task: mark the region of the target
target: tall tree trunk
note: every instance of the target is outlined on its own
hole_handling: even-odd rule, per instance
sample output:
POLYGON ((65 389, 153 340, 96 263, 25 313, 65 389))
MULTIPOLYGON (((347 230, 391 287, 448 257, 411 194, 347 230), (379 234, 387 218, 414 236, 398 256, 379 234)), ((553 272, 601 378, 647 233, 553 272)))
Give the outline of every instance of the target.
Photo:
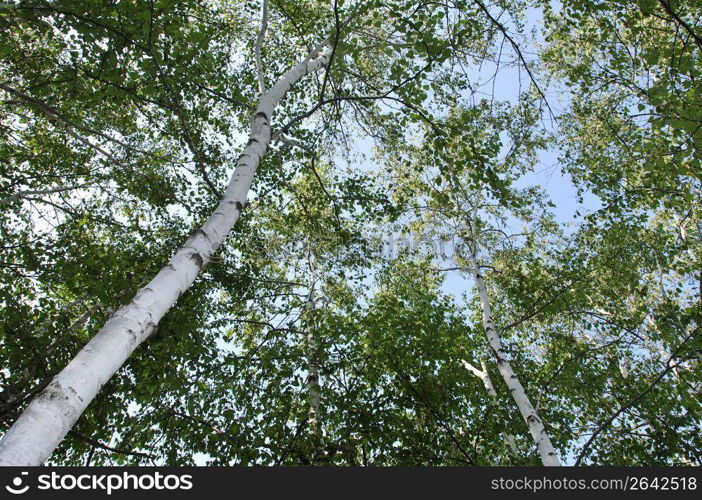
POLYGON ((549 436, 542 422, 530 401, 522 385, 512 369, 502 348, 501 341, 493 322, 489 298, 477 259, 477 239, 474 235, 472 243, 472 253, 471 258, 475 282, 481 302, 483 326, 491 349, 495 356, 500 374, 508 387, 513 398, 528 427, 541 456, 542 462, 545 466, 559 466, 560 462, 549 436))
POLYGON ((293 85, 310 72, 316 71, 328 63, 331 55, 330 50, 317 57, 323 46, 319 45, 314 51, 284 74, 269 91, 262 95, 252 121, 250 137, 220 203, 201 228, 197 229, 177 251, 171 259, 146 286, 139 290, 131 302, 116 311, 96 335, 27 407, 0 442, 0 465, 40 465, 46 460, 109 378, 119 369, 132 353, 155 329, 160 320, 194 281, 202 268, 206 265, 240 216, 256 170, 269 145, 271 138, 270 120, 273 110, 293 85))
POLYGON ((463 222, 469 226, 470 254, 469 259, 472 269, 475 283, 481 303, 483 327, 491 350, 496 358, 498 369, 527 425, 545 466, 561 466, 560 461, 542 421, 530 401, 520 381, 514 372, 502 348, 501 340, 494 325, 492 313, 487 289, 481 273, 478 261, 479 239, 477 228, 478 224, 477 214, 480 206, 482 191, 478 190, 473 195, 471 211, 466 210, 458 197, 458 191, 462 192, 468 201, 471 197, 457 182, 452 182, 455 206, 458 214, 463 215, 463 222))

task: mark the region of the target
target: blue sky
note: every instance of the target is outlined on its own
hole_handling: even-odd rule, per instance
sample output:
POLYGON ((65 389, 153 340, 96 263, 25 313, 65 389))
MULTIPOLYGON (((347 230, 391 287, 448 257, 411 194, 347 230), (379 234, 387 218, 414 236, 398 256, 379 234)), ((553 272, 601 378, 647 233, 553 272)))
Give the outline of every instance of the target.
MULTIPOLYGON (((521 188, 532 186, 539 186, 555 206, 551 212, 566 234, 571 231, 584 215, 601 207, 598 198, 589 192, 582 193, 582 204, 579 198, 577 189, 571 181, 570 175, 565 171, 559 160, 560 152, 554 145, 552 149, 540 150, 536 167, 517 181, 516 187, 521 188)), ((497 101, 505 101, 516 104, 520 88, 525 89, 529 83, 529 78, 524 68, 516 64, 502 65, 494 81, 486 82, 483 90, 497 101)), ((554 113, 558 115, 566 109, 569 103, 567 91, 562 88, 547 87, 544 77, 535 72, 536 79, 554 113)), ((443 288, 445 292, 454 296, 460 303, 463 292, 472 290, 472 282, 468 281, 457 272, 448 272, 443 288)), ((540 10, 530 9, 527 14, 524 32, 526 34, 538 33, 542 25, 542 15, 540 10)), ((515 37, 525 58, 532 59, 538 50, 533 42, 529 42, 528 35, 522 39, 515 37)), ((480 69, 475 68, 470 77, 479 81, 490 77, 495 72, 495 66, 485 62, 480 69)), ((543 120, 543 124, 549 132, 557 132, 558 122, 549 118, 545 111, 543 120)), ((515 52, 506 44, 502 49, 505 61, 515 58, 515 52)))

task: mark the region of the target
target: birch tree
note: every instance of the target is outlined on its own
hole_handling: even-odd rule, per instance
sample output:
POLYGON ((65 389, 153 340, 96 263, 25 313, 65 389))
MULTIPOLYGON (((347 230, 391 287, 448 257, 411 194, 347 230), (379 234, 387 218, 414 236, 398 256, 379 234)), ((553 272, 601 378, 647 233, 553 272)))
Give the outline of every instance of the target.
MULTIPOLYGON (((170 260, 148 284, 139 290, 131 302, 114 312, 110 319, 96 335, 32 402, 3 438, 0 447, 3 464, 38 464, 43 462, 69 430, 102 386, 133 352, 154 330, 162 317, 192 284, 199 272, 210 260, 241 214, 257 167, 269 146, 271 139, 270 121, 275 108, 292 86, 307 74, 316 72, 329 63, 332 53, 328 39, 320 42, 301 60, 282 75, 274 85, 262 95, 252 116, 249 140, 240 157, 236 168, 218 206, 202 226, 196 229, 170 260)), ((261 36, 255 52, 260 56, 261 36)))
MULTIPOLYGON (((699 229, 697 201, 700 192, 699 145, 698 129, 692 117, 700 105, 697 95, 699 64, 699 34, 691 20, 699 16, 699 7, 685 2, 647 2, 610 4, 600 12, 593 2, 566 2, 561 20, 553 12, 546 17, 549 42, 542 55, 550 75, 567 85, 566 93, 571 101, 563 116, 562 159, 583 197, 592 192, 602 200, 602 208, 584 219, 582 237, 597 245, 600 256, 608 255, 615 264, 601 274, 610 278, 607 283, 599 282, 601 291, 591 290, 580 310, 587 311, 588 321, 610 334, 626 335, 649 360, 642 365, 631 350, 626 357, 651 387, 658 387, 658 381, 681 377, 687 381, 665 382, 667 397, 658 403, 660 408, 676 407, 672 414, 696 414, 696 404, 685 393, 697 385, 692 371, 682 368, 694 366, 699 324, 699 302, 698 237, 686 234, 687 227, 699 229), (656 317, 665 317, 669 329, 656 329, 656 317), (588 57, 579 57, 569 50, 576 45, 588 57), (620 264, 618 255, 628 255, 627 264, 620 264), (616 297, 605 290, 618 289, 616 297)), ((632 415, 642 414, 655 435, 670 435, 665 418, 650 417, 653 412, 617 402, 599 420, 576 462, 598 459, 593 447, 606 455, 607 444, 596 445, 599 440, 618 439, 616 427, 633 428, 642 422, 632 415), (635 418, 639 423, 626 422, 626 417, 635 418)), ((684 439, 672 446, 655 444, 670 441, 663 439, 649 441, 645 430, 646 441, 662 455, 691 456, 684 439)), ((652 389, 638 388, 643 400, 654 398, 652 389)), ((639 447, 629 443, 632 452, 639 447)))
POLYGON ((96 393, 137 347, 151 334, 162 317, 181 295, 192 284, 201 268, 206 265, 241 214, 256 169, 270 142, 271 135, 269 121, 275 106, 295 82, 310 72, 317 71, 329 61, 330 53, 319 54, 321 46, 287 72, 261 99, 252 121, 249 144, 243 153, 222 200, 214 213, 185 243, 148 285, 140 290, 130 304, 116 311, 108 322, 65 369, 42 391, 3 438, 1 449, 4 464, 35 465, 43 462, 72 426, 96 393))
POLYGON ((505 1, 315 0, 101 2, 20 0, 0 5, 0 432, 0 464, 136 465, 534 465, 559 459, 571 465, 700 464, 700 261, 699 77, 698 8, 686 2, 505 1), (442 258, 449 235, 458 246, 451 259, 442 258))
MULTIPOLYGON (((558 457, 543 423, 508 359, 493 318, 492 307, 482 269, 486 266, 479 259, 479 249, 481 245, 481 235, 494 231, 498 234, 504 233, 501 227, 492 225, 490 221, 478 220, 478 213, 484 213, 486 202, 482 202, 490 191, 483 179, 486 171, 492 172, 492 185, 497 192, 497 197, 509 197, 510 202, 504 203, 517 206, 527 200, 513 191, 508 191, 511 177, 516 175, 508 169, 516 169, 524 159, 505 159, 501 165, 493 158, 498 151, 493 142, 497 139, 489 133, 491 122, 482 115, 490 112, 486 106, 477 106, 467 111, 455 110, 453 117, 462 116, 462 129, 457 126, 456 120, 447 127, 446 154, 433 158, 420 154, 413 160, 428 163, 433 160, 439 165, 438 170, 432 166, 420 167, 420 176, 410 188, 430 193, 421 207, 425 209, 427 222, 419 221, 418 228, 428 229, 439 238, 446 238, 443 227, 451 228, 454 232, 454 245, 456 236, 464 241, 468 249, 454 255, 456 270, 466 273, 473 280, 479 299, 481 324, 487 338, 489 351, 496 361, 498 370, 529 430, 544 465, 561 465, 558 457), (471 118, 485 127, 480 134, 469 123, 471 118), (467 135, 472 137, 468 145, 462 145, 467 135), (481 136, 490 138, 484 143, 481 136)), ((515 147, 527 152, 509 151, 513 157, 533 154, 530 150, 538 143, 537 136, 525 135, 515 147)), ((523 108, 512 112, 529 114, 529 106, 526 102, 523 108)), ((488 217, 495 216, 499 209, 486 212, 488 217)), ((505 216, 498 214, 498 221, 505 216)), ((499 240, 492 238, 492 244, 499 240)))
MULTIPOLYGON (((560 466, 560 461, 542 421, 526 393, 519 379, 515 374, 504 352, 501 341, 492 318, 492 311, 488 294, 480 269, 478 258, 479 241, 474 232, 470 242, 471 252, 470 261, 472 265, 475 284, 480 298, 484 328, 491 349, 495 356, 500 373, 528 427, 541 456, 541 460, 545 466, 560 466)), ((475 228, 475 222, 470 226, 475 228)))

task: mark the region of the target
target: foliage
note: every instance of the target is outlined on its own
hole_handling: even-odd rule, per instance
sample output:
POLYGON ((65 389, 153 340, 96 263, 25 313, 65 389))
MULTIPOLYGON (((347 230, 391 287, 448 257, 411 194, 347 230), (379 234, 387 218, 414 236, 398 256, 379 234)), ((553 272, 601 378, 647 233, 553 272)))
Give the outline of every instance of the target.
POLYGON ((273 140, 259 167, 243 215, 210 264, 158 325, 158 330, 109 381, 50 459, 54 464, 475 465, 538 465, 538 453, 487 348, 468 255, 472 235, 479 235, 482 266, 496 322, 511 361, 566 464, 700 464, 702 280, 702 166, 701 7, 693 1, 562 0, 557 7, 546 1, 271 0, 267 31, 261 34, 261 2, 225 0, 19 1, 0 5, 0 430, 7 430, 26 406, 100 328, 160 267, 215 208, 244 145, 260 92, 254 54, 262 34, 263 85, 268 88, 321 41, 332 49, 329 66, 294 85, 272 115, 273 140), (560 157, 556 169, 575 186, 576 221, 564 224, 553 185, 533 182, 550 152, 560 157), (309 362, 321 369, 320 435, 309 432, 309 362), (494 399, 462 362, 485 363, 498 395, 494 399), (501 100, 494 88, 507 82, 516 97, 501 100), (449 243, 451 255, 426 251, 427 245, 449 243), (305 340, 312 330, 318 347, 312 352, 305 340), (504 444, 505 432, 515 437, 516 451, 504 444), (398 236, 419 245, 398 248, 398 236), (540 31, 531 31, 534 18, 545 20, 540 31))

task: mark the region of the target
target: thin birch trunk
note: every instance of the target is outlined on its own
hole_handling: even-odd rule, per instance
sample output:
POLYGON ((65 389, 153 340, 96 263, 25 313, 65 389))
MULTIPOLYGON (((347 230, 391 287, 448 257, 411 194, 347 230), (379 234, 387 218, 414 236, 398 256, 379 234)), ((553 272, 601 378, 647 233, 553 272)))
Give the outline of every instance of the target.
MULTIPOLYGON (((496 403, 498 402, 498 396, 488 372, 485 362, 481 360, 481 370, 464 360, 463 365, 483 382, 485 388, 492 400, 496 403)), ((515 439, 513 435, 503 430, 502 433, 504 439, 509 448, 512 455, 514 456, 518 456, 518 450, 515 439)), ((507 422, 502 420, 503 429, 509 428, 507 422)))
MULTIPOLYGON (((490 347, 497 361, 498 369, 527 425, 540 454, 544 466, 561 466, 560 461, 542 421, 527 395, 520 381, 514 372, 502 348, 501 340, 494 325, 488 293, 478 263, 478 252, 479 238, 476 230, 477 222, 477 213, 480 201, 481 191, 477 191, 474 196, 472 214, 463 208, 455 192, 454 199, 457 211, 465 216, 465 220, 470 228, 470 246, 471 252, 469 258, 472 267, 475 283, 481 303, 483 327, 490 347)), ((465 197, 469 198, 468 194, 464 192, 465 197)), ((454 190, 458 187, 453 185, 454 190)))
POLYGON ((477 260, 477 242, 475 237, 472 242, 472 253, 471 258, 476 286, 478 290, 482 308, 483 325, 490 347, 494 354, 497 362, 499 372, 507 385, 514 400, 527 425, 541 456, 542 462, 545 466, 560 466, 560 462, 543 423, 529 399, 521 383, 515 374, 503 350, 500 338, 494 325, 488 294, 477 260))
POLYGON ((306 351, 308 375, 307 379, 309 403, 308 418, 308 425, 309 433, 315 437, 319 436, 319 419, 320 393, 319 369, 316 361, 318 350, 318 343, 316 338, 313 319, 314 315, 315 301, 314 294, 316 282, 311 256, 309 262, 309 284, 307 300, 305 305, 306 327, 306 351))
MULTIPOLYGON (((655 359, 657 352, 663 363, 667 363, 672 357, 672 355, 665 346, 662 340, 660 342, 653 339, 648 333, 643 325, 639 330, 640 337, 643 341, 644 345, 650 353, 651 357, 655 359)), ((652 312, 644 317, 644 322, 648 324, 663 338, 663 334, 660 330, 652 312)), ((614 314, 611 312, 600 307, 594 306, 593 310, 604 317, 614 318, 614 314)), ((588 300, 592 303, 593 299, 588 295, 588 300)))
POLYGON ((115 312, 98 333, 28 406, 0 442, 0 465, 40 465, 47 459, 106 382, 123 364, 137 347, 151 335, 160 320, 195 280, 202 268, 206 265, 240 216, 256 170, 269 145, 271 138, 270 120, 274 109, 294 84, 309 73, 317 71, 328 63, 331 55, 330 50, 317 57, 323 45, 319 45, 314 51, 284 74, 271 89, 262 96, 252 120, 250 138, 240 158, 227 188, 217 208, 202 226, 194 232, 169 261, 147 285, 138 291, 132 301, 115 312))
POLYGON ((258 82, 260 95, 265 95, 265 80, 264 76, 261 52, 268 25, 268 0, 263 0, 262 5, 262 14, 261 27, 255 45, 255 56, 258 82))

